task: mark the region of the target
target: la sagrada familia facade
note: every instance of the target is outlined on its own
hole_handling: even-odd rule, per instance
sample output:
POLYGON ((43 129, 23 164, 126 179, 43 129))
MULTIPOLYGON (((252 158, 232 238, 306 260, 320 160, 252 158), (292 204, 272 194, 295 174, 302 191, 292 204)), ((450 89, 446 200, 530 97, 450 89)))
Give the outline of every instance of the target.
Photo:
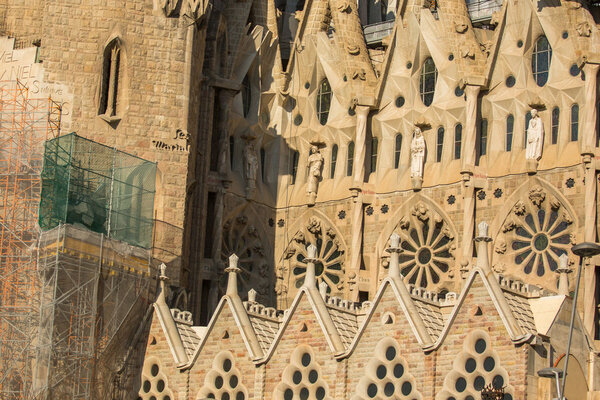
MULTIPOLYGON (((80 135, 158 163, 153 257, 164 264, 157 272, 158 289, 147 337, 139 347, 144 364, 126 396, 148 400, 220 400, 395 399, 476 400, 493 391, 499 400, 556 398, 555 381, 536 375, 541 368, 564 365, 567 333, 578 258, 570 251, 573 244, 598 241, 599 100, 597 79, 600 61, 600 6, 590 0, 98 0, 93 2, 60 0, 0 0, 3 29, 19 40, 36 40, 46 81, 66 85, 71 93, 70 127, 80 135)), ((585 261, 566 387, 567 399, 600 399, 598 258, 585 261)))

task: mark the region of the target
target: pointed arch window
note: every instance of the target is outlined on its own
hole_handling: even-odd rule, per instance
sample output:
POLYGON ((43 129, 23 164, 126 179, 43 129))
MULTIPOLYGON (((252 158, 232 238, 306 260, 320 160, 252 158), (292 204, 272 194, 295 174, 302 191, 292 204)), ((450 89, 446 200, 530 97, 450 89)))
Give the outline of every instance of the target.
POLYGON ((401 153, 402 139, 402 134, 398 133, 395 138, 394 166, 397 170, 399 167, 401 153))
POLYGON ((352 176, 353 172, 353 168, 354 148, 354 142, 349 142, 348 146, 347 155, 347 168, 346 175, 348 176, 352 176))
POLYGON ((321 125, 325 125, 327 122, 330 109, 331 100, 332 92, 331 87, 327 79, 324 79, 321 83, 317 95, 317 101, 316 105, 317 111, 317 116, 319 121, 321 125))
POLYGON ((436 162, 441 162, 443 153, 443 146, 444 136, 445 130, 443 126, 440 126, 437 131, 436 155, 436 162))
POLYGON ((235 146, 235 140, 233 136, 230 136, 229 139, 229 147, 230 165, 231 169, 233 169, 235 156, 234 154, 235 146))
POLYGON ((552 111, 552 115, 551 136, 551 142, 552 144, 556 144, 558 139, 559 119, 560 113, 559 107, 555 107, 552 111))
POLYGON ((462 134, 462 126, 460 123, 455 126, 454 155, 454 159, 460 159, 461 157, 462 134))
POLYGON ((261 178, 264 183, 266 179, 266 152, 264 148, 261 148, 260 151, 261 172, 261 178))
POLYGON ((247 117, 249 114, 251 106, 251 87, 248 74, 246 75, 243 80, 242 85, 242 95, 243 117, 247 117))
POLYGON ((424 62, 421 70, 420 79, 420 93, 422 102, 427 106, 431 105, 434 97, 435 88, 437 80, 438 72, 434 62, 432 58, 428 57, 424 62))
POLYGON ((487 143, 488 127, 488 123, 487 119, 482 119, 480 124, 479 143, 479 156, 483 156, 487 154, 487 143))
POLYGON ((532 72, 537 85, 541 87, 545 85, 548 79, 550 64, 551 64, 552 50, 550 44, 545 36, 540 36, 534 45, 532 57, 532 72))
POLYGON ((376 172, 377 165, 378 145, 378 139, 376 138, 372 138, 371 143, 371 153, 370 172, 372 173, 376 172))
POLYGON ((115 37, 104 49, 101 87, 100 92, 100 101, 98 114, 109 121, 118 120, 123 111, 125 98, 125 72, 126 72, 121 40, 115 37))
POLYGON ((578 139, 578 134, 579 112, 579 108, 578 104, 574 104, 571 108, 571 141, 577 141, 578 139))
POLYGON ((531 121, 532 117, 530 112, 526 112, 525 117, 525 123, 524 130, 525 134, 524 137, 523 148, 526 148, 527 144, 527 133, 530 121, 531 121))
POLYGON ((338 145, 334 144, 332 148, 331 158, 330 171, 330 178, 333 179, 335 175, 335 171, 336 167, 338 150, 338 145))
POLYGON ((514 116, 511 114, 509 114, 506 121, 506 151, 510 152, 512 149, 513 134, 514 128, 514 116))
POLYGON ((299 157, 299 153, 298 151, 294 151, 292 157, 292 168, 291 172, 292 178, 291 184, 295 184, 296 180, 298 167, 299 157))

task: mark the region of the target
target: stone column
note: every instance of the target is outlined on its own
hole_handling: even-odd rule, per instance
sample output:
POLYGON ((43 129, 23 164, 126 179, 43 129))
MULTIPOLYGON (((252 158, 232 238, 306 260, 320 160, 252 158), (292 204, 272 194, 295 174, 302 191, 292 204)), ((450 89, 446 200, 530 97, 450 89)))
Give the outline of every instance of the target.
POLYGON ((218 172, 221 178, 222 185, 219 189, 215 201, 215 214, 213 235, 214 239, 213 243, 212 256, 215 263, 220 262, 221 250, 222 242, 221 244, 224 206, 224 197, 231 182, 229 175, 230 169, 228 138, 228 116, 233 98, 238 92, 238 90, 219 88, 217 94, 217 100, 219 103, 219 110, 218 121, 212 122, 218 124, 219 145, 218 168, 218 172))
MULTIPOLYGON (((585 102, 581 133, 581 149, 585 178, 585 198, 584 202, 585 212, 584 238, 585 242, 596 242, 596 196, 597 190, 596 169, 594 163, 594 151, 597 134, 596 127, 597 111, 596 107, 597 97, 597 76, 599 68, 598 64, 586 63, 583 68, 586 77, 584 88, 585 102)), ((593 337, 596 328, 594 322, 596 307, 596 265, 589 259, 585 266, 584 275, 584 325, 593 337)))
MULTIPOLYGON (((350 271, 355 273, 358 278, 362 260, 363 232, 363 201, 360 194, 365 174, 366 137, 367 119, 370 107, 365 106, 356 106, 356 127, 355 150, 353 165, 354 170, 353 173, 354 187, 351 189, 354 200, 352 214, 352 253, 350 271)), ((350 299, 354 300, 358 299, 358 285, 354 285, 354 293, 350 293, 350 299)))
POLYGON ((467 266, 471 259, 473 252, 473 241, 475 217, 475 189, 472 177, 476 158, 477 107, 480 87, 473 85, 467 85, 465 88, 466 100, 466 111, 463 142, 462 143, 462 170, 463 182, 462 186, 463 192, 463 235, 462 242, 463 246, 462 251, 461 270, 466 270, 467 266))
POLYGON ((480 90, 480 86, 470 85, 465 86, 466 102, 466 110, 463 142, 462 143, 462 167, 463 171, 468 170, 472 171, 476 160, 476 143, 477 127, 478 95, 480 90))
POLYGON ((584 73, 586 78, 584 86, 584 90, 585 102, 582 129, 580 129, 582 154, 593 154, 594 152, 596 136, 596 122, 597 82, 597 76, 599 68, 599 64, 594 64, 586 63, 583 68, 584 73))

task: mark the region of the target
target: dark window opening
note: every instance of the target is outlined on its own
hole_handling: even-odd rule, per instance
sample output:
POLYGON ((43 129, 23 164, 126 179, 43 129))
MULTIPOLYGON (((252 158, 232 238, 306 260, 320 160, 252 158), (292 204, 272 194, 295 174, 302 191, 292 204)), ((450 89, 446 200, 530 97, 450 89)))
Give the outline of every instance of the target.
POLYGON ((212 258, 213 239, 214 235, 213 230, 214 230, 216 197, 216 192, 208 192, 207 199, 205 231, 204 246, 204 258, 212 258))

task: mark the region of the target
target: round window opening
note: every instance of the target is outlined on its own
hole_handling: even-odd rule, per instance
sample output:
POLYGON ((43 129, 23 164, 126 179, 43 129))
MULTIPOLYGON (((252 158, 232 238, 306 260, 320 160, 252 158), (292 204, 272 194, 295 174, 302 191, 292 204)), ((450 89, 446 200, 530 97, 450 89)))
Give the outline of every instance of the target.
POLYGON ((320 277, 323 273, 324 269, 323 263, 319 260, 315 262, 315 275, 316 277, 320 277))
POLYGON ((541 252, 547 249, 549 245, 549 241, 547 235, 544 233, 539 233, 534 239, 534 245, 535 249, 541 252))
POLYGON ((420 264, 426 265, 430 262, 432 258, 432 254, 430 249, 428 248, 422 248, 418 251, 417 256, 417 258, 420 264))

